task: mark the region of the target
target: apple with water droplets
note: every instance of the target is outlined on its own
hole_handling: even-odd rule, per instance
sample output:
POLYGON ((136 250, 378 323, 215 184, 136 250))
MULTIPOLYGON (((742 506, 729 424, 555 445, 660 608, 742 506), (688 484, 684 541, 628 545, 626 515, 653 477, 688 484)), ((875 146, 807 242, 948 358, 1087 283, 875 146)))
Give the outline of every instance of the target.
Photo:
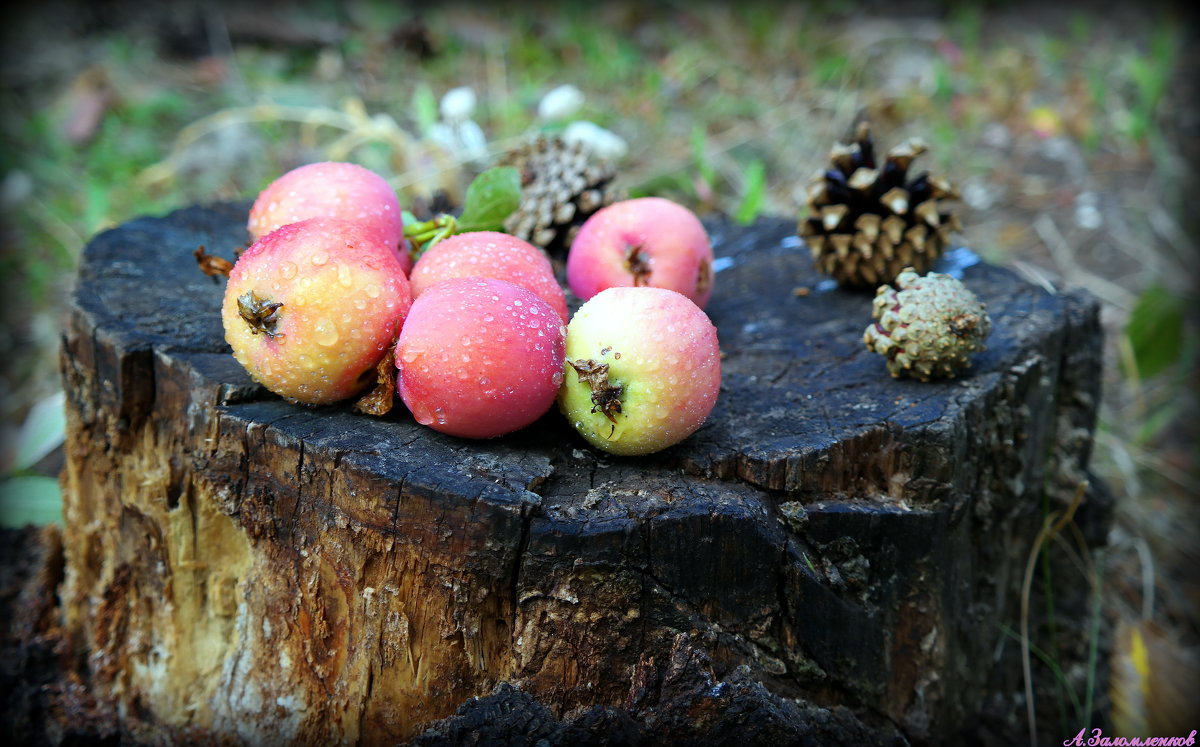
POLYGON ((561 411, 578 432, 594 446, 617 455, 651 454, 686 439, 702 425, 717 401, 721 379, 720 354, 716 329, 703 311, 687 297, 673 290, 645 287, 615 287, 601 291, 584 303, 572 318, 567 330, 563 384, 558 399, 561 411))
POLYGON ((711 297, 714 282, 713 253, 708 235, 698 218, 687 208, 664 198, 646 197, 616 202, 596 212, 581 227, 569 250, 566 266, 568 285, 577 296, 586 301, 607 288, 628 286, 665 288, 682 293, 702 309, 711 297))
POLYGON ((358 394, 376 381, 375 368, 393 342, 412 303, 408 281, 394 252, 359 223, 329 218, 314 218, 280 227, 260 238, 238 258, 230 273, 222 307, 225 336, 239 362, 254 379, 273 392, 295 402, 319 405, 333 402, 358 394))
POLYGON ((425 289, 413 304, 396 344, 397 390, 416 421, 446 434, 469 438, 489 438, 513 432, 534 422, 552 407, 562 381, 565 328, 556 310, 532 291, 505 280, 481 277, 448 279, 425 289))
POLYGON ((512 235, 490 231, 478 231, 455 235, 434 245, 422 254, 413 268, 409 277, 414 299, 419 298, 424 291, 442 281, 462 277, 490 277, 505 280, 530 290, 551 305, 565 324, 569 321, 565 295, 554 274, 553 267, 544 252, 532 244, 512 235))
POLYGON ((247 228, 254 241, 280 227, 314 217, 336 218, 358 222, 381 243, 392 249, 406 274, 411 268, 412 262, 406 251, 402 251, 403 217, 397 196, 385 179, 372 171, 356 164, 340 162, 321 162, 298 167, 280 176, 260 193, 251 208, 247 228))

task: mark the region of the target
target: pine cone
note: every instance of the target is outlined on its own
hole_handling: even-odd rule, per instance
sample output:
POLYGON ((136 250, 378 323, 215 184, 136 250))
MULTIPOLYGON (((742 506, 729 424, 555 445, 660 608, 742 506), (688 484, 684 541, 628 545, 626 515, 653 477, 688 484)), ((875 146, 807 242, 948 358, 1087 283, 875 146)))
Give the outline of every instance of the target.
POLYGON ((893 281, 904 268, 912 267, 919 273, 927 272, 949 245, 950 231, 962 231, 959 216, 946 211, 943 202, 960 197, 949 181, 924 172, 907 181, 908 168, 913 160, 928 148, 919 138, 913 138, 889 150, 882 168, 878 168, 868 123, 859 123, 853 142, 837 144, 831 152, 832 169, 816 173, 807 190, 808 215, 800 220, 797 231, 810 248, 817 268, 847 287, 873 288, 893 281))
POLYGON ((878 288, 873 303, 873 317, 876 321, 865 329, 863 339, 868 349, 887 357, 887 368, 893 377, 908 376, 925 382, 935 378, 951 378, 970 365, 968 354, 985 349, 984 341, 992 329, 985 307, 963 283, 949 275, 931 272, 923 277, 907 267, 896 279, 896 288, 886 284, 878 288))
POLYGON ((593 159, 581 143, 568 144, 558 137, 539 137, 506 155, 500 165, 514 165, 521 173, 522 197, 520 206, 504 224, 507 231, 552 253, 565 255, 579 227, 593 213, 618 199, 612 183, 616 173, 615 167, 608 161, 593 159))

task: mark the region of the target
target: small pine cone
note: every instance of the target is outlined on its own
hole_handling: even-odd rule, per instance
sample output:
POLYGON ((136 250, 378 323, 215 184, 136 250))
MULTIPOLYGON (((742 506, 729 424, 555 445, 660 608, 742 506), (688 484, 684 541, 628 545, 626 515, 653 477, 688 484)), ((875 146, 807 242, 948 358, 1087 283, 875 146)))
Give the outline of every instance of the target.
POLYGON ((836 144, 830 153, 831 168, 815 174, 807 189, 808 215, 800 220, 797 233, 806 241, 819 271, 834 277, 844 287, 873 288, 893 281, 902 269, 910 266, 918 272, 927 272, 949 244, 951 231, 962 231, 959 215, 947 211, 945 203, 960 196, 947 180, 923 172, 909 181, 907 174, 912 161, 928 148, 916 137, 890 149, 882 166, 878 168, 868 124, 859 123, 853 142, 836 144))
POLYGON ((903 270, 896 279, 898 290, 889 285, 879 287, 873 302, 873 318, 877 321, 866 328, 863 339, 869 350, 886 356, 888 369, 893 377, 908 376, 924 381, 944 377, 953 378, 958 371, 969 366, 968 353, 985 350, 984 341, 992 327, 984 305, 958 280, 946 274, 934 273, 921 276, 910 267, 903 270))
POLYGON ((552 253, 564 257, 580 226, 596 211, 618 199, 613 183, 616 172, 615 167, 606 160, 592 160, 580 142, 569 144, 557 137, 539 137, 505 155, 500 164, 517 166, 521 174, 522 200, 518 210, 510 216, 505 225, 507 231, 552 253))

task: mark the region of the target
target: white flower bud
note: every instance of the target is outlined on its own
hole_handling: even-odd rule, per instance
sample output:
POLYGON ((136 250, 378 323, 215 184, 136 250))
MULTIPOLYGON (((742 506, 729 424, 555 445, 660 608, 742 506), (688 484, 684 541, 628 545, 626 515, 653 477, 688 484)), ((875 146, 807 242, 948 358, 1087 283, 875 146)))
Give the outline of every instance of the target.
POLYGON ((468 119, 473 115, 476 104, 476 95, 470 87, 462 86, 450 90, 442 98, 440 104, 440 112, 443 119, 448 122, 460 122, 468 119))
POLYGON ((427 135, 428 138, 452 153, 457 151, 458 147, 454 131, 448 126, 442 123, 436 123, 431 126, 427 135))
POLYGON ((589 121, 582 120, 573 122, 566 127, 562 134, 562 139, 568 143, 580 143, 589 148, 596 156, 616 161, 628 152, 627 142, 618 135, 589 121))
POLYGON ((479 125, 470 119, 462 122, 450 124, 440 122, 432 125, 427 135, 428 139, 436 143, 451 153, 455 158, 465 162, 482 161, 487 155, 487 142, 485 134, 479 125))
POLYGON ((458 125, 457 134, 463 153, 467 159, 475 161, 483 159, 487 154, 487 143, 486 138, 480 126, 472 120, 467 120, 458 125))
POLYGON ((575 113, 582 107, 585 98, 583 93, 575 86, 567 84, 556 87, 547 93, 540 101, 538 107, 538 117, 544 120, 553 121, 565 119, 575 113))

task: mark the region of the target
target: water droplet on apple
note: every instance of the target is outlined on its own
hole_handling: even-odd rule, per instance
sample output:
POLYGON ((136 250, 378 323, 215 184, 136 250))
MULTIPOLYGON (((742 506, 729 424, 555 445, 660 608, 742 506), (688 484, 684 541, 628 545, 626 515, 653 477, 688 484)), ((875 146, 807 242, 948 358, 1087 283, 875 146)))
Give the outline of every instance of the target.
POLYGON ((370 283, 365 286, 365 291, 367 295, 371 298, 376 298, 380 295, 381 291, 380 286, 374 283, 370 283))
POLYGON ((426 426, 431 425, 434 421, 434 419, 428 408, 421 404, 418 403, 413 406, 412 411, 415 420, 419 423, 426 426))
POLYGON ((328 261, 329 257, 328 253, 323 250, 318 250, 313 253, 310 259, 313 265, 318 266, 324 265, 328 261))
POLYGON ((337 262, 337 274, 339 283, 345 287, 351 287, 353 284, 353 278, 349 266, 341 262, 337 262))
POLYGON ((332 321, 326 318, 322 318, 317 321, 314 326, 314 339, 319 345, 326 346, 333 346, 338 342, 339 338, 338 330, 332 321))

